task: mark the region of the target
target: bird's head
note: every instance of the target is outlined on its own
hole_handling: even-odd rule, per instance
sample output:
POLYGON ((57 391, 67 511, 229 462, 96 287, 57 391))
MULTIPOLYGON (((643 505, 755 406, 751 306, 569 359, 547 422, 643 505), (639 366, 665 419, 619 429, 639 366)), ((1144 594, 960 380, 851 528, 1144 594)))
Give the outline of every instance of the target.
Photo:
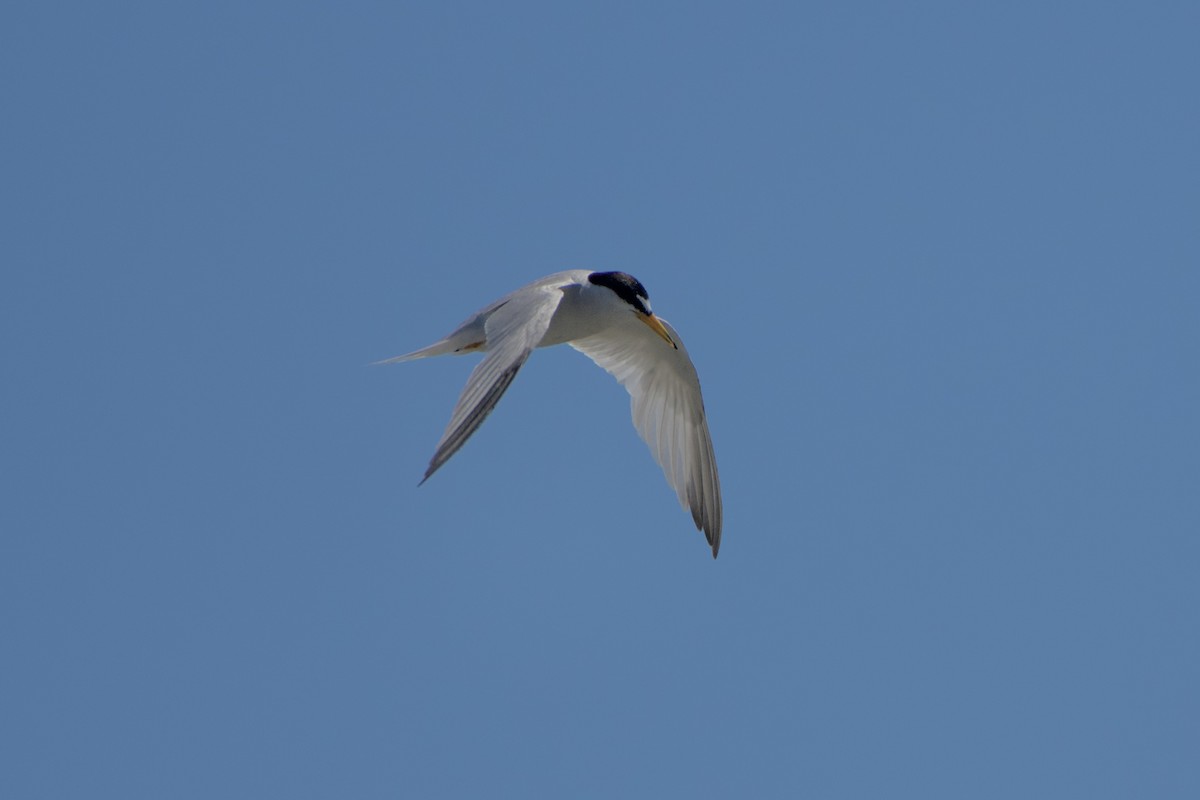
POLYGON ((623 272, 593 272, 587 277, 590 283, 610 289, 618 298, 628 304, 639 319, 672 347, 678 349, 677 345, 661 321, 652 313, 648 293, 642 283, 632 276, 623 272))

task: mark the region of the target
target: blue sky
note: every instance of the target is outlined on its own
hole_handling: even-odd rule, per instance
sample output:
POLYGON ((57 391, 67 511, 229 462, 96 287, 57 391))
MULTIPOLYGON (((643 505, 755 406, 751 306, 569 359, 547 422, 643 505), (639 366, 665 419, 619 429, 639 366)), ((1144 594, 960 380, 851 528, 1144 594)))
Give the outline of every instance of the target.
POLYGON ((0 10, 2 209, 0 503, 0 795, 16 798, 401 797, 1200 797, 1200 313, 1200 117, 1193 3, 348 3, 12 3, 0 10), (424 487, 416 487, 473 361, 464 357, 373 368, 367 363, 433 342, 479 306, 536 277, 570 267, 632 272, 688 343, 703 383, 725 494, 725 542, 715 563, 630 425, 625 391, 567 347, 537 352, 480 433, 424 487))

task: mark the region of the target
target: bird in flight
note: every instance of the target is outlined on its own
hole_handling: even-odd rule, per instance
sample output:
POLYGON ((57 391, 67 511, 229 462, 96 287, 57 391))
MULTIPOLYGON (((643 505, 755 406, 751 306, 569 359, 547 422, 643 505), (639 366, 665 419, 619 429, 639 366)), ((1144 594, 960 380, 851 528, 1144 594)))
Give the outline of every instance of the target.
POLYGON ((460 396, 421 483, 442 467, 483 423, 535 348, 565 343, 583 353, 616 378, 630 393, 633 424, 651 451, 685 510, 690 510, 697 529, 704 532, 715 559, 721 543, 722 506, 717 468, 697 374, 680 338, 671 325, 652 313, 647 291, 639 281, 627 273, 572 270, 545 276, 480 309, 444 338, 420 350, 377 362, 384 365, 446 354, 485 353, 485 357, 473 370, 460 396))

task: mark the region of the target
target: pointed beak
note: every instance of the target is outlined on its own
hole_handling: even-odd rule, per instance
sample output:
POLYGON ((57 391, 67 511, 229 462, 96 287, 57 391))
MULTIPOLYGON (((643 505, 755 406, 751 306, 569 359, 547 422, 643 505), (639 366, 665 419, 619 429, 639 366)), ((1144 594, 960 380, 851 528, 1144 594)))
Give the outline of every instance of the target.
POLYGON ((665 341, 675 349, 678 349, 678 345, 674 341, 661 321, 653 313, 646 315, 638 313, 638 318, 665 341))

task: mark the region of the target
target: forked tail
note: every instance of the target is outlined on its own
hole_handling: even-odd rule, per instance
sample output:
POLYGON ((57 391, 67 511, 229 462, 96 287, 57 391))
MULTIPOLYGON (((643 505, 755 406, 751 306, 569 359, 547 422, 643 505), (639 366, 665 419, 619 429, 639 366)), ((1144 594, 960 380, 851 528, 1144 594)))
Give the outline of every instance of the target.
POLYGON ((459 355, 480 350, 485 345, 483 341, 474 342, 470 341, 464 341, 464 337, 457 333, 419 350, 374 362, 370 365, 384 365, 443 355, 459 355))

